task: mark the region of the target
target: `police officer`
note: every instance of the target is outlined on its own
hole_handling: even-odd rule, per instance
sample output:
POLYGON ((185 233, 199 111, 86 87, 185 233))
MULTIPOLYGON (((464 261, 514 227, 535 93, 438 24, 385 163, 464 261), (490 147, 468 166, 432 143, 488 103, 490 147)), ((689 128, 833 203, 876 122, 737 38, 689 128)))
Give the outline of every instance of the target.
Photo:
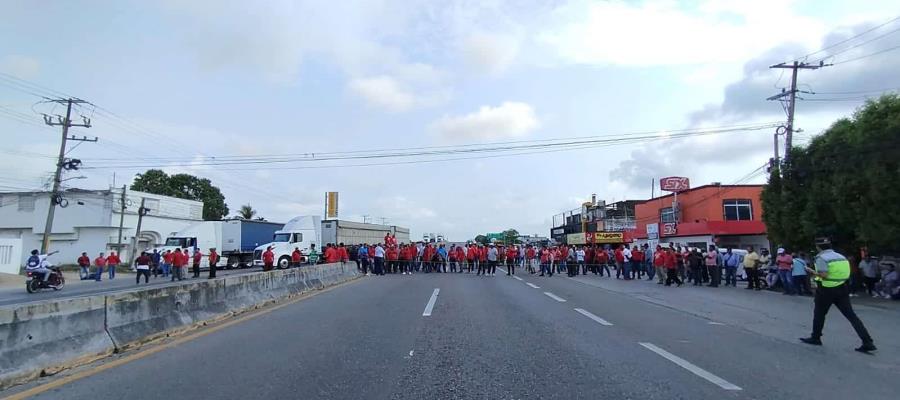
POLYGON ((862 341, 862 345, 854 350, 865 353, 876 350, 874 343, 863 323, 853 311, 850 300, 849 278, 851 273, 849 261, 842 255, 832 250, 832 244, 828 238, 818 238, 815 243, 819 252, 815 260, 815 269, 806 267, 807 272, 813 275, 818 284, 815 294, 813 328, 811 336, 807 338, 799 338, 802 342, 812 345, 822 345, 821 337, 826 315, 831 306, 835 305, 838 309, 851 324, 862 341))

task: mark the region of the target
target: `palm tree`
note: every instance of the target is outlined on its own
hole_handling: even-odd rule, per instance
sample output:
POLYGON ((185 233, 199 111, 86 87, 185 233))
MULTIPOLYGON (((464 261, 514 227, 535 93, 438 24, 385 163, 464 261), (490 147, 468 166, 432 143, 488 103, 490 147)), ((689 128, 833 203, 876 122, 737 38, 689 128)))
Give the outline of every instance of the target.
POLYGON ((257 214, 257 211, 253 209, 251 205, 250 204, 246 204, 241 206, 238 212, 238 216, 241 218, 249 220, 254 218, 253 217, 257 214))

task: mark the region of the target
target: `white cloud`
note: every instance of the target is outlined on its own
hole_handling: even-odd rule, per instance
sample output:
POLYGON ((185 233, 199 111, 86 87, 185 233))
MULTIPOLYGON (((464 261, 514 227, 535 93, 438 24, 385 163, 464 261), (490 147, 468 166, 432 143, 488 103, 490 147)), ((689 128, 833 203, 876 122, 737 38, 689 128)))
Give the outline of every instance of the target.
POLYGON ((441 138, 453 140, 466 139, 499 139, 520 137, 525 136, 539 127, 540 123, 532 107, 528 104, 520 102, 505 102, 496 107, 482 106, 478 111, 460 116, 445 116, 430 125, 429 130, 441 138))
POLYGON ((391 111, 396 112, 406 111, 413 107, 416 101, 415 95, 407 91, 393 78, 386 76, 380 76, 378 77, 354 79, 348 83, 348 89, 355 94, 359 96, 369 104, 391 111))
POLYGON ((461 51, 464 59, 469 65, 482 72, 491 73, 498 73, 507 69, 515 60, 519 51, 520 43, 519 38, 513 35, 490 33, 474 33, 467 37, 463 42, 461 51))
POLYGON ((40 62, 33 58, 20 55, 8 55, 0 59, 0 71, 10 74, 22 79, 31 79, 37 76, 40 70, 40 62))
POLYGON ((553 15, 557 22, 537 35, 537 40, 553 48, 562 61, 581 64, 636 66, 677 65, 740 61, 776 44, 783 42, 788 37, 797 42, 810 43, 819 37, 824 27, 820 22, 793 14, 790 2, 779 0, 764 0, 751 2, 714 0, 704 2, 694 9, 687 9, 681 4, 672 1, 635 3, 620 1, 593 2, 577 1, 556 10, 553 15))

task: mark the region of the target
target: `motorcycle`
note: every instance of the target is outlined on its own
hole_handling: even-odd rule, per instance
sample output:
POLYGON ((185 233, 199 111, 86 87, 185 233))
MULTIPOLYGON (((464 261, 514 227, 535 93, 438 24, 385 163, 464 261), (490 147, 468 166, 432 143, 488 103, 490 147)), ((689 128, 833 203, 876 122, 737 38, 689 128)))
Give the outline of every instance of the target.
POLYGON ((34 293, 43 289, 51 288, 54 290, 59 290, 63 288, 65 284, 65 278, 60 268, 55 266, 47 260, 49 254, 47 255, 41 255, 41 266, 46 269, 51 271, 49 279, 45 282, 41 273, 30 271, 26 271, 26 289, 28 293, 34 293))

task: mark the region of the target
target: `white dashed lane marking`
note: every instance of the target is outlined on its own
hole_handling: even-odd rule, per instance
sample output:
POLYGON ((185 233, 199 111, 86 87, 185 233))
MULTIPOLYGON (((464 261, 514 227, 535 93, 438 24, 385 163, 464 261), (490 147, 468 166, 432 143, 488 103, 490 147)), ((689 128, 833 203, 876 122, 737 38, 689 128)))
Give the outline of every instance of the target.
POLYGON ((645 342, 639 342, 640 345, 698 376, 726 390, 737 391, 743 390, 741 388, 705 370, 677 356, 662 349, 651 343, 645 342))
POLYGON ((537 289, 541 288, 540 287, 532 283, 528 282, 526 282, 526 286, 527 285, 533 288, 537 289))
POLYGON ((574 310, 579 313, 585 316, 602 325, 607 326, 613 326, 613 324, 609 322, 604 319, 597 316, 583 309, 579 308, 575 308, 574 310))
POLYGON ((435 304, 440 290, 439 288, 435 288, 428 302, 422 315, 425 316, 431 316, 435 304))
POLYGON ((544 292, 544 294, 553 299, 559 302, 566 302, 566 300, 549 292, 544 292))

